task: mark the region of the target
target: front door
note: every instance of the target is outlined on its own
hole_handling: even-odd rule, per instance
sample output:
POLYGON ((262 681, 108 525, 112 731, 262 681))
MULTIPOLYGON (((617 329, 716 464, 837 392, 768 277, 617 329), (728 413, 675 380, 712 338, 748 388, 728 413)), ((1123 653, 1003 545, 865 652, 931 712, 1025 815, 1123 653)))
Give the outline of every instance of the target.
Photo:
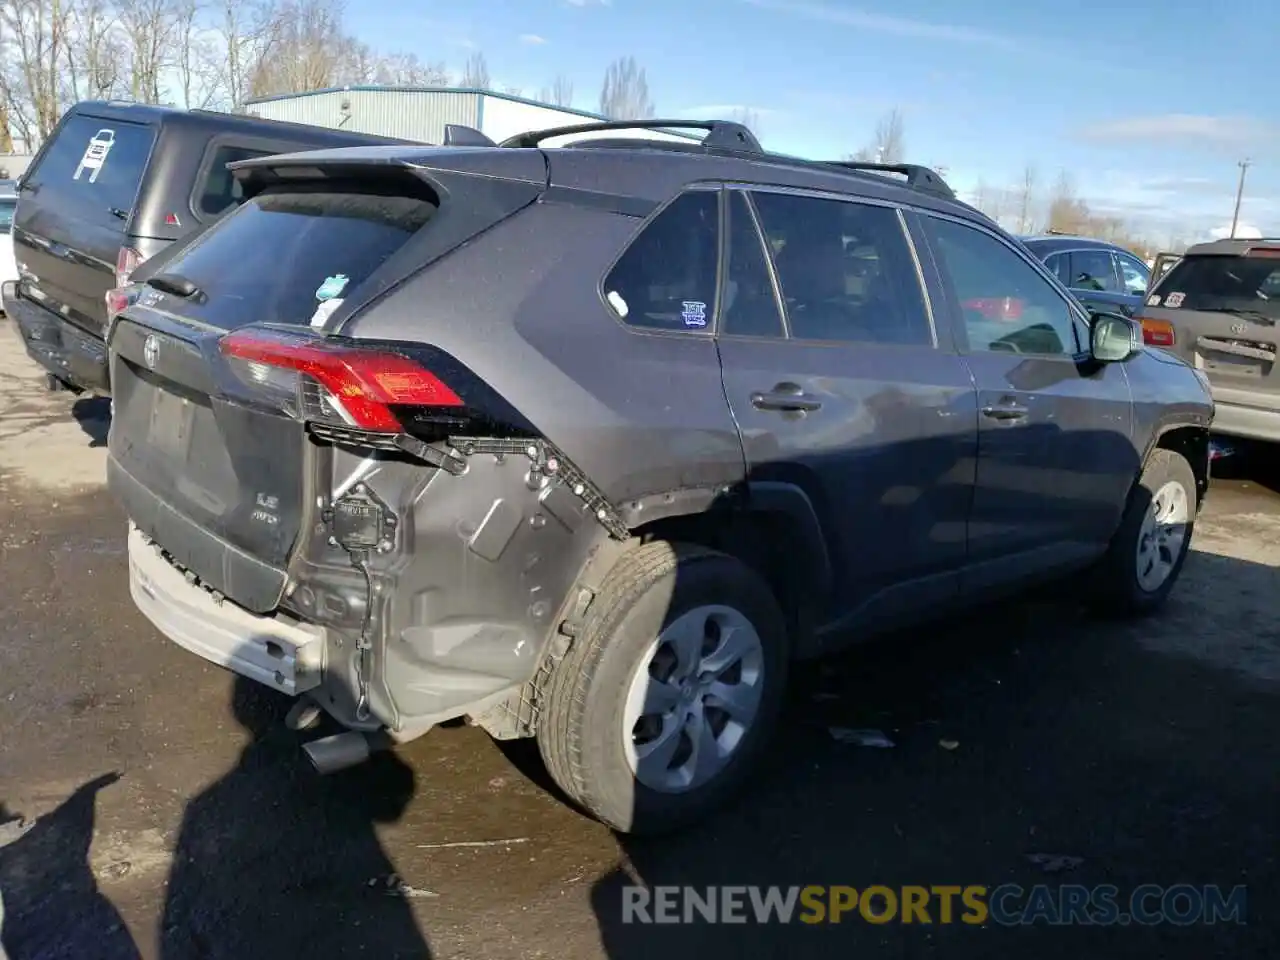
POLYGON ((948 293, 946 298, 957 324, 978 391, 979 457, 969 537, 971 567, 968 582, 976 588, 1075 563, 1101 551, 1111 536, 1139 467, 1131 444, 1132 401, 1123 364, 1096 365, 1087 359, 1088 326, 1064 293, 1049 280, 1044 268, 991 231, 937 215, 920 217, 948 293))
POLYGON ((726 393, 743 438, 749 481, 794 483, 807 493, 827 534, 835 581, 828 613, 833 624, 854 618, 863 626, 892 624, 919 612, 932 602, 955 596, 966 552, 965 528, 972 489, 976 445, 975 396, 969 372, 953 347, 949 329, 936 336, 901 214, 894 207, 793 193, 731 189, 728 194, 728 259, 717 334, 726 393))

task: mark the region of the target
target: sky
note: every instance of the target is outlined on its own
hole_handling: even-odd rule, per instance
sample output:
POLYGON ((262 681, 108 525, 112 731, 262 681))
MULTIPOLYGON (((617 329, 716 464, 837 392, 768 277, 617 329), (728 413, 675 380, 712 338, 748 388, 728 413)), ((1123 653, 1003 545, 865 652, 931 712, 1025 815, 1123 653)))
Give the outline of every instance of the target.
POLYGON ((967 196, 978 184, 1015 189, 1030 164, 1043 197, 1065 169, 1094 212, 1123 216, 1155 241, 1198 240, 1230 224, 1241 159, 1250 159, 1240 222, 1271 236, 1280 235, 1280 91, 1270 69, 1280 35, 1280 4, 1263 0, 1075 0, 983 0, 537 0, 405 0, 391 8, 351 4, 347 26, 380 51, 405 51, 459 70, 472 51, 485 53, 494 88, 519 87, 533 97, 559 73, 574 81, 576 107, 595 111, 605 67, 614 58, 631 55, 644 67, 659 117, 717 118, 743 107, 754 112, 765 147, 813 158, 841 158, 871 141, 878 118, 896 107, 904 117, 907 160, 940 167, 955 190, 967 196))

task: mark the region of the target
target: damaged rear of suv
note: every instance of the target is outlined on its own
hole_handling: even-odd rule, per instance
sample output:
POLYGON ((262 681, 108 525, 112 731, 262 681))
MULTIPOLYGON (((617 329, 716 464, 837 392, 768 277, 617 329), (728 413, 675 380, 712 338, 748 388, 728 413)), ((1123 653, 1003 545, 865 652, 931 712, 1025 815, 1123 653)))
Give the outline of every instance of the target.
MULTIPOLYGON (((708 503, 743 476, 742 450, 721 386, 715 345, 710 338, 636 337, 608 314, 597 285, 655 201, 553 183, 545 150, 454 147, 335 150, 249 161, 234 167, 247 196, 241 209, 176 253, 132 292, 109 334, 114 403, 109 481, 130 519, 131 589, 138 607, 170 638, 198 654, 291 695, 307 695, 354 732, 311 745, 318 766, 360 758, 372 733, 407 741, 445 720, 466 716, 500 738, 531 735, 554 662, 598 605, 597 584, 632 535, 622 509, 662 511, 677 490, 708 503)), ((624 826, 632 817, 619 799, 604 815, 624 826)), ((684 328, 678 301, 668 329, 684 328)), ((759 584, 744 567, 742 591, 759 584)), ((567 176, 582 176, 566 150, 567 176)), ((714 288, 684 297, 713 301, 714 288)), ((713 242, 705 265, 715 277, 713 242)), ((670 562, 654 552, 644 564, 670 562)))

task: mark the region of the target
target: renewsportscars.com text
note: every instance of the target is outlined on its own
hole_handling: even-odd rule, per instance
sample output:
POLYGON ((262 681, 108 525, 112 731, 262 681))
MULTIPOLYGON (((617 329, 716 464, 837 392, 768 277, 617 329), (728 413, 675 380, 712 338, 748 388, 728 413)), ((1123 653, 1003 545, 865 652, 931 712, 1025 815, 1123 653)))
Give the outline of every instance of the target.
POLYGON ((836 924, 844 922, 919 924, 1098 926, 1136 926, 1245 923, 1246 887, 1238 886, 1228 889, 1214 885, 1141 885, 1124 894, 1114 885, 1044 884, 1025 888, 1015 883, 991 887, 985 885, 883 886, 723 886, 717 887, 629 886, 622 889, 622 922, 652 924, 711 923, 738 924, 836 924))

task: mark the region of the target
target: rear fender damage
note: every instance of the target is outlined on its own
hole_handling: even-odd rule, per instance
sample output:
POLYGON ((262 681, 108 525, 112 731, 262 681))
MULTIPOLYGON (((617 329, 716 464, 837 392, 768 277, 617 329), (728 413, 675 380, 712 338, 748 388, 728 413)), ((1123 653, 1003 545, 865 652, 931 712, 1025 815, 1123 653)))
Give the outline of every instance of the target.
POLYGON ((467 716, 500 739, 531 733, 536 687, 568 643, 561 629, 590 598, 583 574, 629 538, 629 532, 613 509, 554 447, 542 440, 457 437, 430 446, 438 456, 423 458, 325 443, 311 445, 305 534, 294 556, 284 605, 299 616, 326 627, 325 682, 310 694, 342 723, 358 731, 385 727, 395 740, 410 740, 443 721, 467 716), (380 529, 352 540, 351 505, 357 514, 376 503, 380 529), (367 697, 367 717, 360 709, 362 696, 367 697))

